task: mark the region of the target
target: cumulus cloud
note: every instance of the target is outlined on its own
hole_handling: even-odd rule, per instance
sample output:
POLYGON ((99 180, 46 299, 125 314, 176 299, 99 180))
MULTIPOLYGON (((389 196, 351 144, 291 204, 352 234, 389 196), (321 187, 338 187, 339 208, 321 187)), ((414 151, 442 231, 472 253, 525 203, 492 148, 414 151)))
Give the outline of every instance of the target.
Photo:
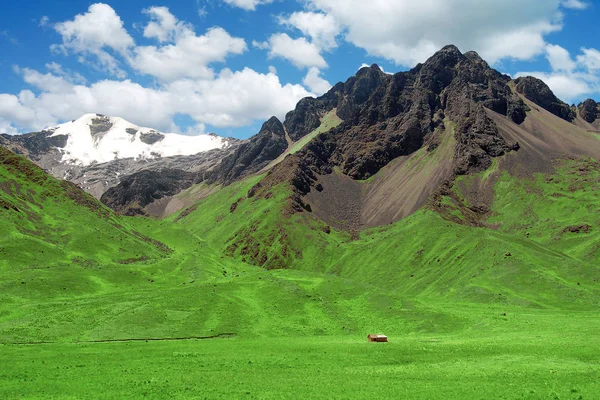
POLYGON ((592 73, 600 71, 600 51, 590 48, 583 48, 581 55, 577 56, 578 63, 592 73))
POLYGON ((173 41, 177 37, 192 30, 189 25, 179 20, 171 13, 167 7, 159 7, 155 6, 143 10, 144 14, 148 15, 151 20, 145 27, 143 33, 146 38, 155 38, 160 42, 173 41))
POLYGON ((323 68, 327 67, 327 63, 320 53, 319 47, 303 38, 293 39, 285 33, 273 34, 269 39, 269 56, 287 59, 299 68, 312 67, 323 68))
POLYGON ((293 27, 299 30, 306 36, 311 37, 311 42, 321 49, 327 51, 337 47, 336 37, 340 34, 341 28, 333 16, 328 14, 311 12, 295 12, 288 16, 279 16, 279 23, 288 26, 293 27))
POLYGON ((576 9, 580 10, 585 9, 589 6, 589 4, 580 0, 563 0, 562 3, 563 7, 572 9, 576 9))
POLYGON ((84 57, 94 57, 104 69, 113 75, 122 78, 127 74, 121 69, 117 60, 108 50, 125 56, 128 49, 134 45, 134 40, 125 29, 121 19, 110 5, 100 3, 91 5, 86 13, 76 15, 73 20, 55 24, 54 28, 62 37, 62 44, 54 45, 52 49, 66 54, 73 53, 84 57))
POLYGON ((269 49, 270 46, 268 41, 258 42, 260 41, 253 40, 252 42, 252 46, 255 48, 263 50, 269 49))
MULTIPOLYGON (((46 64, 45 65, 46 69, 50 72, 57 76, 61 77, 71 83, 84 84, 88 80, 79 73, 65 68, 61 65, 55 62, 51 62, 46 64)), ((17 69, 18 72, 18 66, 17 69)))
POLYGON ((57 122, 47 110, 39 109, 34 109, 24 104, 35 98, 35 96, 30 90, 25 90, 16 95, 10 94, 0 94, 0 118, 10 122, 9 126, 25 128, 22 130, 41 129, 57 122))
POLYGON ((224 61, 227 56, 234 54, 241 54, 248 49, 244 39, 231 36, 227 31, 219 27, 210 28, 204 35, 197 35, 191 25, 179 20, 165 7, 151 7, 142 11, 150 20, 143 29, 143 35, 147 38, 158 40, 159 45, 136 46, 134 40, 123 27, 123 21, 109 5, 98 3, 91 5, 86 13, 77 15, 71 20, 56 24, 55 29, 62 35, 63 43, 51 47, 56 51, 60 51, 66 54, 73 53, 79 55, 85 63, 92 56, 102 69, 121 79, 125 78, 126 74, 116 56, 120 56, 132 68, 140 73, 152 76, 164 81, 171 81, 183 78, 213 79, 214 73, 209 64, 224 61))
POLYGON ((254 11, 258 5, 268 4, 273 2, 275 0, 223 0, 225 3, 235 7, 238 7, 248 11, 254 11))
MULTIPOLYGON (((135 123, 167 131, 179 131, 173 120, 178 115, 188 115, 194 122, 191 131, 204 131, 207 124, 217 127, 241 127, 277 114, 281 119, 302 98, 315 95, 299 84, 282 84, 274 67, 267 73, 259 73, 249 68, 237 72, 226 68, 217 73, 212 68, 212 63, 223 62, 229 55, 242 53, 247 50, 246 40, 234 37, 220 27, 209 28, 203 35, 197 35, 191 25, 178 20, 166 7, 152 7, 142 11, 150 18, 143 28, 143 36, 156 40, 158 45, 138 46, 124 28, 121 19, 110 6, 101 3, 90 6, 87 12, 77 15, 71 20, 54 25, 54 29, 62 35, 62 43, 54 46, 55 50, 75 55, 87 64, 98 65, 118 78, 105 79, 89 84, 81 75, 69 70, 54 62, 46 64, 46 71, 15 67, 14 71, 34 90, 24 90, 17 94, 0 94, 0 129, 15 134, 18 128, 27 131, 39 130, 63 121, 77 118, 86 113, 95 112, 123 117, 135 123), (134 70, 159 79, 151 88, 125 78, 120 68, 123 62, 134 70)), ((314 64, 315 54, 310 53, 310 44, 306 43, 309 51, 302 47, 296 59, 300 64, 302 55, 313 59, 306 66, 314 64)), ((317 71, 306 80, 318 89, 324 86, 317 71)), ((325 62, 316 52, 316 63, 322 67, 325 62)), ((275 40, 277 50, 282 45, 275 40)))
POLYGON ((321 95, 327 92, 332 86, 328 81, 321 77, 321 72, 318 68, 312 67, 309 70, 303 80, 303 84, 307 87, 314 93, 317 95, 321 95))
POLYGON ((249 68, 245 68, 241 71, 234 72, 225 68, 214 81, 197 81, 183 80, 171 83, 166 88, 169 92, 178 94, 181 98, 176 107, 188 114, 195 120, 218 127, 237 127, 246 125, 256 119, 263 120, 273 115, 283 118, 288 111, 294 108, 297 102, 302 98, 314 95, 300 85, 282 84, 277 76, 272 72, 261 74, 249 68))
POLYGON ((600 92, 600 76, 596 73, 600 69, 600 57, 595 60, 595 55, 600 56, 600 52, 594 49, 582 49, 582 53, 574 60, 569 52, 560 46, 556 45, 548 45, 546 48, 546 57, 551 67, 552 71, 548 72, 539 71, 527 72, 520 72, 515 76, 533 76, 542 80, 549 86, 556 96, 567 102, 572 102, 580 99, 585 96, 600 92), (599 62, 595 65, 595 61, 599 62))
POLYGON ((150 75, 166 81, 170 81, 186 77, 193 78, 212 79, 213 71, 208 65, 215 62, 223 62, 228 55, 235 54, 241 54, 248 49, 244 39, 233 37, 222 28, 216 27, 208 30, 204 35, 198 36, 191 30, 186 29, 174 38, 175 43, 162 46, 138 46, 133 51, 134 55, 129 60, 132 67, 142 73, 150 75))
MULTIPOLYGON (((264 120, 273 115, 283 118, 302 98, 315 95, 301 85, 281 82, 274 67, 269 67, 268 73, 259 73, 247 67, 237 72, 226 68, 216 73, 212 64, 226 61, 226 57, 247 51, 247 45, 244 39, 232 36, 221 27, 212 27, 199 36, 191 24, 179 20, 165 7, 151 7, 141 11, 150 19, 141 30, 145 38, 156 40, 156 45, 137 45, 124 27, 121 19, 109 5, 99 3, 91 5, 86 12, 52 26, 62 37, 62 42, 53 46, 53 50, 74 55, 87 66, 99 67, 114 76, 91 83, 78 73, 68 69, 55 62, 47 63, 45 71, 25 67, 13 69, 32 90, 24 90, 17 94, 0 94, 0 131, 12 133, 35 131, 94 112, 122 117, 134 123, 167 131, 180 131, 174 120, 179 115, 190 116, 193 122, 186 132, 203 132, 206 125, 222 128, 247 126, 257 120, 264 120), (126 78, 122 69, 125 65, 138 72, 158 79, 150 88, 126 78)), ((290 57, 301 66, 327 66, 317 49, 305 40, 294 40, 285 35, 284 41, 274 38, 274 57, 290 57), (288 53, 282 46, 300 47, 296 53, 288 53)), ((316 70, 310 70, 304 82, 318 93, 329 85, 316 70)), ((263 2, 241 2, 240 6, 251 7, 263 2)))
POLYGON ((18 95, 0 94, 0 117, 27 131, 37 130, 54 125, 58 122, 77 118, 86 113, 96 112, 108 115, 120 116, 137 124, 153 127, 164 131, 175 130, 173 119, 177 114, 189 115, 199 127, 208 124, 218 127, 239 127, 276 115, 282 118, 301 98, 314 95, 300 85, 282 84, 275 73, 262 74, 248 68, 235 72, 225 69, 214 80, 183 79, 171 82, 156 88, 148 88, 129 80, 104 80, 88 85, 75 84, 50 72, 44 73, 32 69, 25 68, 16 70, 28 84, 42 92, 37 95, 27 89, 18 95))
POLYGON ((471 0, 428 0, 417 2, 407 0, 366 2, 362 0, 308 0, 308 9, 323 14, 335 21, 345 33, 345 40, 365 50, 372 55, 389 59, 400 65, 411 66, 428 58, 433 52, 450 43, 455 44, 464 51, 475 50, 492 63, 504 58, 529 59, 544 52, 546 44, 544 36, 561 28, 560 2, 556 0, 484 0, 475 2, 471 0))
POLYGON ((41 27, 45 27, 49 25, 50 19, 48 16, 43 16, 40 18, 39 25, 41 27))
POLYGON ((547 58, 550 64, 553 71, 562 71, 569 72, 575 70, 576 64, 572 59, 569 52, 561 46, 549 44, 546 48, 547 58))
POLYGON ((0 117, 0 134, 4 134, 15 135, 20 133, 18 129, 14 126, 13 126, 11 122, 6 120, 6 119, 0 117))

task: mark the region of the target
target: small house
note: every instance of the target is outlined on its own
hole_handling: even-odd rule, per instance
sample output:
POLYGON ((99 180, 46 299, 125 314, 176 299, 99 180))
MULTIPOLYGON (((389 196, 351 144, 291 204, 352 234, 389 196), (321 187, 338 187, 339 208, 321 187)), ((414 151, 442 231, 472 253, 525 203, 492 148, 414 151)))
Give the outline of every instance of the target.
POLYGON ((388 338, 386 335, 378 334, 369 334, 368 337, 368 341, 371 342, 388 342, 388 338))

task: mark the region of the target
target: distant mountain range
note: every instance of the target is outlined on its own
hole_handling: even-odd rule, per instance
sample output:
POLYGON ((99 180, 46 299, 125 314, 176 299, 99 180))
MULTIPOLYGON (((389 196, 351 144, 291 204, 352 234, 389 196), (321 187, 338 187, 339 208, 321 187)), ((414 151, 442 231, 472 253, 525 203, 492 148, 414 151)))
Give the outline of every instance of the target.
POLYGON ((119 118, 88 114, 77 120, 38 132, 19 136, 0 135, 0 144, 26 156, 56 177, 72 181, 119 212, 127 214, 148 214, 160 216, 174 212, 190 204, 191 199, 169 205, 172 198, 193 185, 201 183, 226 185, 256 173, 271 172, 259 186, 267 188, 286 179, 292 180, 296 194, 293 208, 300 210, 318 204, 315 213, 335 226, 356 229, 384 224, 409 215, 424 205, 438 190, 458 176, 488 169, 496 158, 511 152, 542 154, 548 159, 560 151, 590 154, 595 152, 595 143, 566 148, 565 139, 583 132, 597 132, 600 128, 600 104, 591 99, 572 107, 557 98, 542 80, 530 77, 513 79, 494 70, 474 52, 462 53, 454 46, 446 46, 424 63, 407 72, 388 75, 376 65, 363 68, 347 81, 336 85, 320 98, 305 98, 280 122, 275 116, 265 123, 259 133, 245 141, 211 135, 189 136, 162 133, 152 129, 139 127, 119 118), (425 173, 409 169, 411 159, 426 160, 434 155, 436 159, 425 173), (529 149, 525 138, 512 132, 516 129, 543 140, 529 149), (532 122, 539 116, 544 122, 561 127, 559 131, 532 122), (375 179, 366 190, 360 182, 366 179, 375 179), (346 196, 359 200, 348 209, 346 196), (374 176, 384 168, 386 178, 374 176))

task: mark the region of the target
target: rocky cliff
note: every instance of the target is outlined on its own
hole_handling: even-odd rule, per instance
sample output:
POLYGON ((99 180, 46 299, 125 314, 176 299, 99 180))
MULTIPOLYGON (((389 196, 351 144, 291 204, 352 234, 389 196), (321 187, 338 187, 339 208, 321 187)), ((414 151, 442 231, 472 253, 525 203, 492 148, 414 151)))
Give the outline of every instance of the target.
POLYGON ((600 118, 600 103, 598 103, 592 99, 588 99, 577 106, 579 113, 582 119, 589 123, 593 123, 600 118))

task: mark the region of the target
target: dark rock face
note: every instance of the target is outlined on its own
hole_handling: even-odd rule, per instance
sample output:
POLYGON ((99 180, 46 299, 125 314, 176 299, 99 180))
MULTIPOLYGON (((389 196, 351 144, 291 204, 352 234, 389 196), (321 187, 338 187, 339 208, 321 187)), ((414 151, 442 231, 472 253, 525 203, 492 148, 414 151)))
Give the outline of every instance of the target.
POLYGON ((313 98, 304 98, 299 102, 294 110, 289 112, 286 116, 284 126, 287 131, 289 136, 293 141, 297 141, 320 126, 320 117, 325 114, 323 108, 318 100, 313 98))
POLYGON ((472 52, 464 55, 454 46, 447 46, 423 64, 406 73, 399 73, 393 76, 387 75, 376 66, 361 69, 356 76, 332 89, 334 100, 329 101, 330 105, 337 106, 338 114, 345 121, 339 127, 313 141, 302 154, 311 163, 324 166, 324 173, 333 166, 340 166, 344 173, 355 179, 367 179, 396 157, 413 153, 420 148, 426 140, 446 119, 456 123, 455 136, 458 142, 455 157, 456 173, 469 173, 487 168, 491 163, 491 158, 504 154, 513 148, 499 134, 494 122, 486 115, 485 107, 502 114, 519 124, 525 119, 526 106, 509 88, 510 78, 490 68, 477 54, 472 52))
POLYGON ((145 215, 143 208, 158 199, 168 196, 174 195, 196 183, 200 183, 202 179, 198 173, 188 172, 176 169, 164 169, 160 170, 145 170, 129 176, 122 180, 119 185, 108 190, 102 195, 101 200, 107 206, 120 213, 127 215, 145 215))
POLYGON ((111 129, 113 125, 110 121, 110 118, 100 114, 97 114, 97 118, 92 119, 92 123, 90 126, 90 132, 93 137, 99 134, 107 132, 111 129))
POLYGON ((586 99, 583 103, 579 104, 578 108, 580 115, 586 122, 591 123, 595 122, 598 119, 600 119, 600 103, 595 102, 593 99, 586 99))
MULTIPOLYGON (((341 125, 315 138, 302 150, 275 167, 263 181, 252 192, 259 196, 271 186, 286 180, 291 183, 296 195, 292 203, 295 210, 307 209, 302 199, 315 184, 315 174, 330 174, 335 166, 353 179, 368 179, 396 157, 411 154, 430 142, 439 130, 453 129, 456 143, 454 158, 454 173, 458 175, 481 171, 489 167, 493 158, 517 149, 518 145, 505 142, 494 122, 487 114, 487 109, 503 115, 518 125, 525 120, 527 107, 509 86, 511 78, 492 69, 474 52, 463 54, 454 46, 447 46, 423 63, 407 72, 387 75, 376 65, 363 68, 345 83, 338 83, 323 97, 310 101, 303 101, 302 112, 323 113, 336 107, 338 116, 344 120, 341 125)), ((286 128, 300 125, 286 121, 286 128)), ((296 113, 287 115, 295 118, 296 113)))
POLYGON ((4 146, 18 154, 22 154, 34 160, 49 152, 54 148, 63 148, 67 145, 68 135, 61 135, 50 137, 54 132, 48 131, 43 131, 26 134, 13 136, 4 134, 0 135, 0 145, 4 146))
POLYGON ((275 117, 273 117, 264 123, 259 133, 240 145, 233 154, 223 159, 221 163, 211 175, 210 181, 217 181, 227 184, 239 178, 259 171, 286 151, 288 145, 285 136, 284 125, 275 117))
POLYGON ((142 133, 140 136, 140 140, 144 143, 150 145, 154 144, 163 140, 165 137, 164 135, 158 132, 155 131, 151 131, 146 133, 142 133))
POLYGON ((540 106, 548 111, 561 118, 570 122, 575 118, 575 113, 568 105, 557 98, 546 84, 539 79, 532 77, 523 77, 515 80, 517 92, 523 95, 529 100, 540 106))

